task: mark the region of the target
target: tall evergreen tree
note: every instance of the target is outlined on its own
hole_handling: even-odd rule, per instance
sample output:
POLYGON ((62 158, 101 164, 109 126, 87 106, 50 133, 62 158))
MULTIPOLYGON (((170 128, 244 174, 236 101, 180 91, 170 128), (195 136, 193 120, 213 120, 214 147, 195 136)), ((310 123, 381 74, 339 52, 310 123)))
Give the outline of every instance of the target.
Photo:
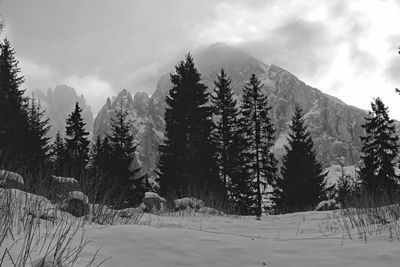
POLYGON ((254 182, 253 183, 255 191, 256 201, 255 213, 260 216, 262 212, 262 195, 266 184, 271 184, 276 180, 277 162, 272 151, 272 148, 274 144, 274 135, 275 131, 269 113, 271 108, 268 104, 268 97, 261 92, 263 85, 254 73, 250 78, 249 82, 244 86, 242 100, 241 115, 241 123, 246 142, 248 160, 253 177, 254 182))
POLYGON ((110 162, 111 152, 112 148, 109 141, 109 137, 107 136, 103 138, 99 135, 96 138, 94 143, 90 151, 90 159, 91 167, 97 177, 98 176, 105 175, 110 170, 110 166, 109 160, 110 162))
POLYGON ((215 88, 211 98, 213 115, 216 122, 215 130, 213 132, 213 137, 216 144, 217 160, 219 172, 222 181, 223 181, 231 202, 238 213, 243 214, 247 214, 252 213, 249 208, 252 204, 251 198, 252 192, 252 178, 249 174, 245 151, 246 149, 246 143, 239 122, 239 109, 231 88, 231 80, 226 74, 222 68, 215 82, 215 88))
POLYGON ((180 62, 175 68, 176 73, 171 75, 172 87, 166 99, 165 123, 166 123, 164 144, 160 146, 160 157, 159 164, 161 193, 170 195, 175 194, 195 194, 211 192, 219 193, 222 187, 218 175, 215 160, 215 145, 212 140, 211 133, 213 128, 212 113, 209 103, 209 95, 207 92, 207 88, 201 81, 201 75, 197 70, 191 55, 187 54, 185 60, 180 62))
POLYGON ((78 102, 76 102, 75 109, 69 116, 66 121, 66 135, 65 139, 67 154, 69 165, 69 171, 74 175, 78 177, 80 176, 83 169, 85 168, 88 161, 89 155, 88 156, 90 142, 88 138, 89 133, 85 129, 85 124, 81 114, 82 110, 79 106, 78 102))
POLYGON ((140 170, 140 168, 133 169, 132 164, 135 159, 135 153, 137 145, 134 142, 134 138, 130 130, 132 129, 132 122, 128 119, 128 114, 121 104, 120 107, 116 112, 111 124, 111 132, 109 136, 111 151, 110 156, 109 173, 111 178, 115 180, 116 187, 116 192, 123 196, 124 201, 126 201, 130 204, 135 204, 144 197, 144 177, 137 177, 140 170))
POLYGON ((93 180, 91 181, 93 190, 94 198, 97 203, 102 203, 107 202, 106 195, 108 193, 112 193, 112 190, 109 189, 113 187, 113 184, 116 188, 115 182, 111 178, 112 164, 114 164, 112 158, 112 148, 108 136, 102 138, 99 134, 95 140, 90 152, 90 167, 93 180))
POLYGON ((217 146, 217 159, 219 171, 226 188, 228 188, 228 180, 231 175, 234 168, 233 160, 238 156, 234 150, 234 146, 237 145, 235 137, 238 133, 238 119, 239 111, 237 106, 237 102, 233 97, 234 95, 231 88, 231 80, 225 73, 224 69, 221 69, 216 81, 214 81, 215 88, 213 94, 211 94, 212 109, 214 117, 216 121, 216 126, 213 135, 214 140, 217 146))
POLYGON ((309 131, 306 127, 302 109, 296 105, 295 111, 290 128, 288 139, 288 144, 285 146, 286 154, 283 159, 283 165, 281 169, 281 178, 278 179, 274 190, 274 201, 278 212, 289 212, 300 211, 314 207, 325 198, 326 178, 326 173, 323 173, 322 167, 322 163, 317 160, 311 135, 309 131))
POLYGON ((66 161, 66 147, 63 139, 59 131, 57 131, 56 138, 54 142, 51 147, 51 152, 52 160, 54 163, 54 170, 56 175, 60 175, 61 176, 65 175, 66 165, 65 167, 66 161))
POLYGON ((380 98, 376 98, 371 104, 372 111, 369 111, 369 115, 366 119, 366 123, 362 126, 366 132, 366 136, 361 137, 362 145, 362 155, 363 165, 360 170, 360 177, 366 189, 371 193, 377 193, 383 191, 391 191, 398 188, 399 180, 400 176, 396 174, 395 169, 398 165, 398 161, 397 158, 399 150, 398 142, 399 138, 396 132, 396 128, 393 120, 389 118, 388 109, 384 104, 380 98))
POLYGON ((27 99, 23 96, 25 91, 19 88, 25 79, 20 74, 20 69, 18 66, 18 62, 15 57, 15 53, 9 41, 6 39, 0 45, 1 52, 0 53, 0 152, 14 159, 24 160, 28 159, 26 154, 26 150, 28 143, 26 136, 29 133, 28 128, 29 128, 27 114, 26 110, 27 106, 27 99))
POLYGON ((29 133, 29 147, 28 147, 30 155, 36 163, 43 163, 48 160, 50 146, 49 144, 50 138, 47 134, 50 129, 49 119, 44 119, 44 112, 45 111, 41 110, 40 103, 35 103, 37 102, 33 94, 32 97, 29 101, 28 113, 29 133))

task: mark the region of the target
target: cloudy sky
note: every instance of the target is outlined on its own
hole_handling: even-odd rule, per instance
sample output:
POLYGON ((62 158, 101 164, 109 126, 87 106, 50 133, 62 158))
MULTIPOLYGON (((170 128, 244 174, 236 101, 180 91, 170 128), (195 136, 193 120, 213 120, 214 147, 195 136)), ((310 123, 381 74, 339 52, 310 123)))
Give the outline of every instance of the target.
POLYGON ((7 27, 2 35, 8 37, 14 46, 26 79, 26 88, 52 88, 61 83, 72 85, 77 91, 85 96, 96 112, 108 97, 125 87, 132 92, 145 91, 151 94, 155 88, 158 77, 163 73, 171 71, 168 67, 187 52, 220 41, 240 48, 268 64, 275 64, 288 70, 308 84, 337 97, 349 104, 367 109, 372 98, 380 96, 390 108, 392 117, 400 119, 400 95, 394 94, 394 87, 400 87, 400 57, 397 53, 400 42, 400 0, 200 0, 115 0, 0 0, 0 12, 7 27))

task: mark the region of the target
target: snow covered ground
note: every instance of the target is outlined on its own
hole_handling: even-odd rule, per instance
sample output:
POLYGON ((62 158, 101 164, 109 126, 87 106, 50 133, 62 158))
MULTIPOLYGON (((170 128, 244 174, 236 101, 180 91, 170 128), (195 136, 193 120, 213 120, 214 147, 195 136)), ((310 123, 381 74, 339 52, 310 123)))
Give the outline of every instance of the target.
POLYGON ((331 236, 326 236, 319 231, 326 217, 327 212, 307 212, 276 216, 266 216, 260 221, 250 218, 204 217, 161 217, 153 216, 150 225, 88 226, 87 235, 91 243, 86 248, 84 253, 91 255, 100 247, 100 258, 111 257, 104 266, 244 266, 353 266, 400 266, 400 241, 389 241, 389 233, 370 237, 366 244, 363 240, 357 239, 349 240, 345 233, 341 233, 331 236))
MULTIPOLYGON (((132 266, 234 266, 305 266, 309 267, 316 266, 400 266, 400 241, 390 236, 387 229, 376 235, 368 236, 367 242, 359 238, 356 230, 351 233, 351 241, 346 231, 337 231, 333 234, 329 230, 327 218, 332 215, 332 211, 318 212, 314 211, 273 216, 264 216, 260 222, 253 217, 215 216, 207 216, 203 214, 184 216, 174 213, 160 216, 145 214, 137 224, 117 225, 100 225, 93 223, 87 223, 81 228, 82 222, 63 213, 51 222, 45 220, 39 225, 41 234, 57 230, 61 224, 75 223, 79 230, 72 247, 79 245, 81 229, 85 232, 85 237, 89 242, 83 249, 80 261, 73 266, 85 266, 98 251, 96 262, 107 261, 101 266, 111 266, 115 267, 132 266), (43 227, 54 227, 47 231, 43 227)), ((14 239, 9 235, 0 248, 0 256, 17 240, 22 237, 21 225, 13 234, 14 239)), ((19 191, 13 191, 16 199, 26 204, 28 198, 36 198, 32 195, 23 196, 19 191)), ((18 255, 23 239, 9 251, 15 259, 18 255)), ((28 262, 39 260, 42 254, 34 250, 28 262)), ((45 207, 52 206, 44 198, 37 197, 45 207)), ((13 266, 7 258, 2 266, 13 266)), ((37 235, 33 240, 40 240, 37 235)), ((27 208, 25 204, 19 206, 27 208)))

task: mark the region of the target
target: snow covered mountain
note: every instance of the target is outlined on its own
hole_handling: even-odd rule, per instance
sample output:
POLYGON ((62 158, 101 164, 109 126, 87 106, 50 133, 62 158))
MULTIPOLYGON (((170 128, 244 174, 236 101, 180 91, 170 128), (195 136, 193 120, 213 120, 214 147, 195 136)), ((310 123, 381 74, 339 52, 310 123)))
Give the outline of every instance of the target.
POLYGON ((45 117, 50 119, 51 128, 49 132, 50 136, 54 137, 59 130, 62 135, 65 131, 65 123, 68 116, 75 108, 75 103, 78 102, 83 111, 82 112, 82 116, 86 124, 86 130, 92 133, 93 131, 93 114, 91 110, 90 106, 88 106, 85 99, 82 94, 80 97, 76 92, 75 89, 66 85, 57 85, 54 90, 48 89, 46 93, 38 89, 34 91, 35 98, 39 99, 42 107, 45 111, 45 117))
MULTIPOLYGON (((264 84, 264 90, 269 96, 269 102, 271 106, 277 132, 275 150, 279 158, 284 152, 284 146, 289 123, 293 114, 294 107, 297 102, 305 110, 306 122, 313 135, 317 152, 327 168, 340 157, 344 157, 347 165, 353 165, 358 163, 361 144, 359 136, 363 133, 361 126, 367 113, 363 110, 346 104, 340 100, 324 93, 317 89, 307 85, 292 74, 278 66, 266 64, 240 50, 222 43, 217 43, 195 54, 194 58, 203 80, 210 90, 214 89, 213 81, 222 67, 231 76, 233 90, 240 101, 243 86, 248 80, 252 73, 256 73, 264 84)), ((94 136, 107 132, 109 128, 110 114, 117 104, 122 99, 135 120, 135 127, 133 131, 139 144, 138 152, 143 168, 151 171, 155 166, 158 145, 162 140, 164 125, 165 98, 171 87, 169 74, 165 74, 159 80, 155 91, 150 98, 145 93, 137 93, 134 98, 125 89, 113 101, 109 99, 96 117, 94 127, 94 136)))

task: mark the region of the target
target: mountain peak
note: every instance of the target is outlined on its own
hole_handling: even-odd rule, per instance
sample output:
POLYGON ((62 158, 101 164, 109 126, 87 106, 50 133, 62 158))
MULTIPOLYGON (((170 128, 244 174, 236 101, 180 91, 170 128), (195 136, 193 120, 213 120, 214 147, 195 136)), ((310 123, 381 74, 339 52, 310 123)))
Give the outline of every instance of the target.
POLYGON ((200 70, 204 73, 209 71, 210 69, 214 69, 218 70, 222 68, 227 68, 230 66, 235 66, 241 69, 245 69, 247 64, 250 62, 255 65, 266 65, 261 62, 255 58, 240 49, 229 45, 223 42, 219 42, 213 44, 202 50, 195 56, 195 60, 198 65, 200 70))

